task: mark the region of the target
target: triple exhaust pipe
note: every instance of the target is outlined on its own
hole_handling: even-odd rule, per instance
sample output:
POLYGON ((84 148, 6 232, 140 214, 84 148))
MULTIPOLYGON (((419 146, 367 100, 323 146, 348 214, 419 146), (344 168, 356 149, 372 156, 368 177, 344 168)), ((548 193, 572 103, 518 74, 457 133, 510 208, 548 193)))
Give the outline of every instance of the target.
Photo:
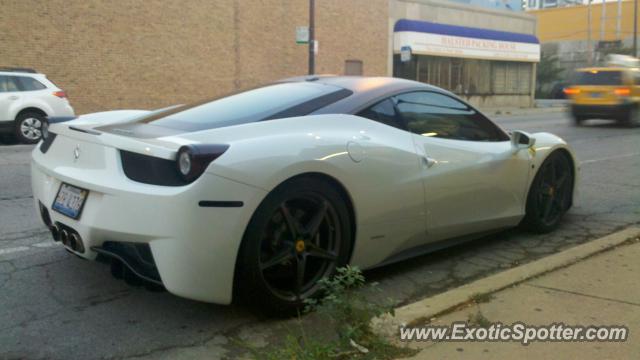
POLYGON ((58 222, 53 223, 46 207, 40 201, 39 204, 40 213, 43 221, 48 227, 55 242, 61 241, 66 246, 77 252, 84 253, 85 251, 83 242, 79 234, 71 228, 58 222))
POLYGON ((50 231, 55 242, 60 241, 66 246, 70 248, 74 251, 84 253, 84 246, 81 238, 78 233, 70 229, 57 225, 53 225, 50 227, 50 231))

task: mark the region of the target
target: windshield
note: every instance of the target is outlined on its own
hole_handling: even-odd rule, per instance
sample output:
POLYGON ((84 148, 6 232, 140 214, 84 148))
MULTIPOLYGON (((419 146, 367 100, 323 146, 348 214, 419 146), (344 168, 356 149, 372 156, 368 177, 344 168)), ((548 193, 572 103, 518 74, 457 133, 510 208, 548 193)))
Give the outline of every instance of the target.
POLYGON ((345 97, 350 95, 352 92, 336 86, 326 84, 305 82, 275 84, 255 89, 233 95, 191 105, 182 106, 157 113, 138 119, 137 123, 147 123, 155 126, 190 131, 195 131, 235 125, 271 119, 306 115, 318 109, 345 97))
POLYGON ((622 72, 618 71, 598 71, 594 70, 592 71, 583 71, 576 73, 576 76, 574 82, 575 85, 622 85, 622 72))

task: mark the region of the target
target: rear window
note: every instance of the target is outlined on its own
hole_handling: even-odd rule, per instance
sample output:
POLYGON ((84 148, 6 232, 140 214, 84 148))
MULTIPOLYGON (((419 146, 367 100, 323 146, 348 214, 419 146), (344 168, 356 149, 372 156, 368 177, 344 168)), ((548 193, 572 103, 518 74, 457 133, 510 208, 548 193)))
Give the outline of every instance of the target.
POLYGON ((20 86, 19 86, 21 91, 34 91, 46 89, 46 86, 35 79, 34 78, 26 77, 16 77, 20 86))
POLYGON ((586 71, 582 72, 577 72, 574 81, 574 85, 621 85, 623 77, 622 72, 618 71, 586 71))
POLYGON ((350 95, 351 91, 336 86, 318 83, 301 82, 285 83, 271 85, 228 96, 191 105, 177 107, 139 119, 138 123, 146 123, 162 127, 188 131, 195 131, 229 126, 265 120, 306 115, 350 95))

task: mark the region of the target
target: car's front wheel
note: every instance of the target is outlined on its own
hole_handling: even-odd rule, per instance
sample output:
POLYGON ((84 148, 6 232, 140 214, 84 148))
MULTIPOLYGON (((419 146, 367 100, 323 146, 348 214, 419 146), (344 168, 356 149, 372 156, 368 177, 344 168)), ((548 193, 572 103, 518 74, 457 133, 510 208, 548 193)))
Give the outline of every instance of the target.
POLYGON ((15 133, 17 140, 22 143, 31 144, 37 143, 42 138, 42 127, 46 120, 44 116, 35 112, 21 113, 16 119, 15 124, 15 133))
POLYGON ((572 204, 573 198, 574 176, 571 161, 569 157, 566 153, 559 151, 555 151, 549 155, 542 164, 531 185, 528 195, 526 206, 526 215, 522 222, 522 226, 531 231, 539 233, 546 233, 552 231, 559 225, 560 221, 572 204))
POLYGON ((319 295, 319 279, 332 276, 337 268, 347 264, 351 248, 351 225, 348 208, 340 194, 329 182, 312 177, 301 177, 290 180, 279 186, 266 197, 254 214, 246 230, 237 261, 235 289, 241 300, 273 315, 287 316, 295 314, 304 304, 304 300, 319 295))

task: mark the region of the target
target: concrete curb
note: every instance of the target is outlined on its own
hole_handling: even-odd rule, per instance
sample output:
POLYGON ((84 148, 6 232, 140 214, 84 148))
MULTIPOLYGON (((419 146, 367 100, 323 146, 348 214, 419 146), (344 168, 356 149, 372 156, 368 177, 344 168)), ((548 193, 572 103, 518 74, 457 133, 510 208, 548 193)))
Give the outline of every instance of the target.
POLYGON ((451 310, 470 301, 471 297, 478 294, 486 294, 498 291, 531 278, 553 270, 573 264, 590 256, 621 244, 630 239, 640 236, 640 227, 630 227, 609 235, 569 249, 561 252, 476 281, 448 291, 444 293, 409 304, 395 309, 395 317, 386 317, 374 320, 373 325, 380 332, 390 334, 396 334, 398 325, 416 325, 433 317, 451 310))

